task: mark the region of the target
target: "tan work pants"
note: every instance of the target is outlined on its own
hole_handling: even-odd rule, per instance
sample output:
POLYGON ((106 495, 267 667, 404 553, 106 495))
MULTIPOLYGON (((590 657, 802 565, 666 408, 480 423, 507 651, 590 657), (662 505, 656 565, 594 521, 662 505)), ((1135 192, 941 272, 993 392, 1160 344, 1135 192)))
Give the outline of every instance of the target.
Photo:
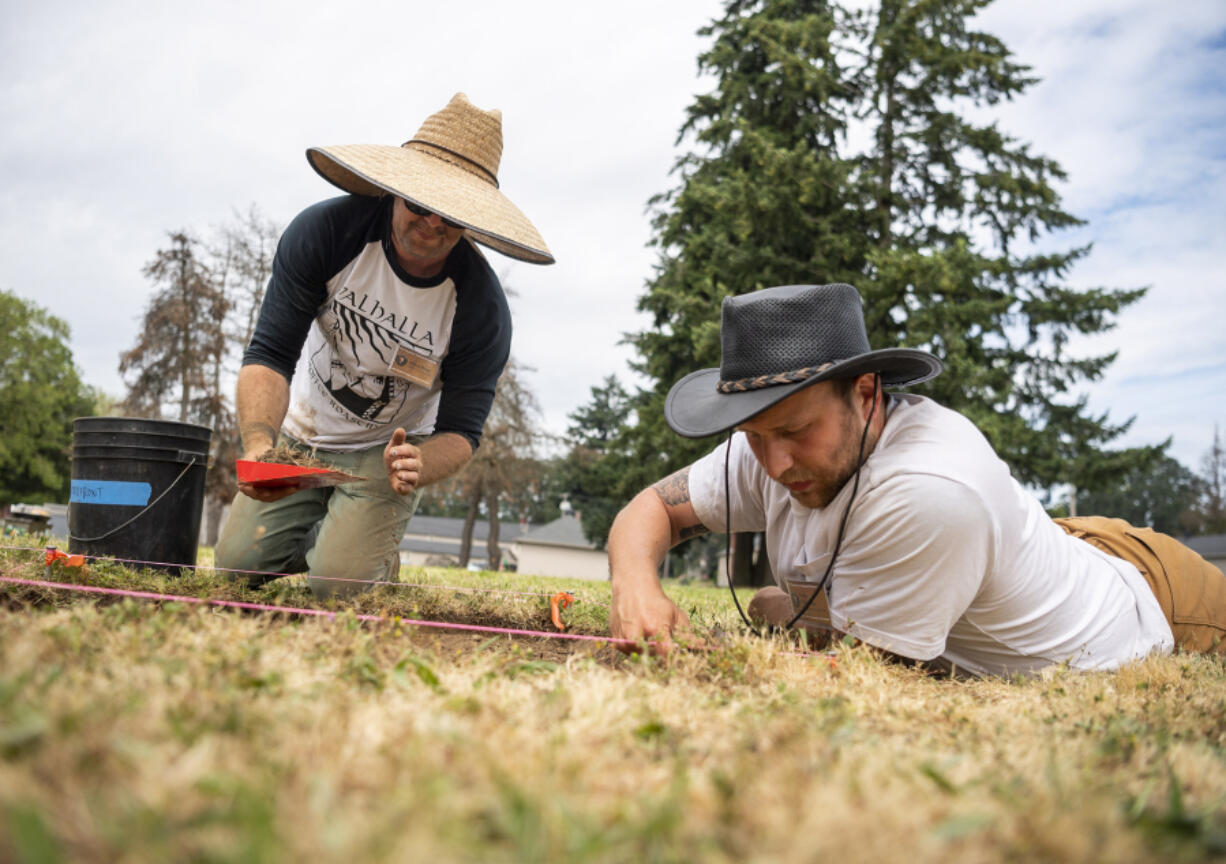
MULTIPOLYGON (((421 496, 420 490, 405 496, 398 495, 389 484, 383 457, 384 444, 356 451, 318 451, 318 455, 335 468, 368 479, 333 487, 305 489, 271 503, 261 503, 240 493, 236 497, 215 549, 216 567, 243 572, 252 588, 275 578, 275 574, 307 572, 311 592, 322 598, 346 599, 370 588, 373 582, 398 582, 400 564, 398 547, 421 496)), ((281 442, 303 449, 296 441, 282 437, 281 442)))
POLYGON ((1155 595, 1172 630, 1177 648, 1189 651, 1226 653, 1226 576, 1198 554, 1170 536, 1145 528, 1137 528, 1120 519, 1093 516, 1059 519, 1054 520, 1068 533, 1110 555, 1132 563, 1140 572, 1155 595))

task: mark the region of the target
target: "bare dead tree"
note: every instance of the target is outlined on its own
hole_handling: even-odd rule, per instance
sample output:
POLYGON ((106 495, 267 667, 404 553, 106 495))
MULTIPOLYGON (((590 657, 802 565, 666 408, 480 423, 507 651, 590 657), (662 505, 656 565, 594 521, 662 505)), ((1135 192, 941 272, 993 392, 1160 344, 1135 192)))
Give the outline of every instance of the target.
POLYGON ((119 369, 129 387, 123 409, 134 416, 162 417, 165 409, 176 404, 179 422, 188 422, 208 412, 211 373, 224 355, 226 342, 222 326, 231 304, 212 279, 206 265, 199 255, 199 242, 185 230, 169 233, 170 246, 157 251, 154 259, 144 267, 143 273, 155 286, 135 346, 121 355, 119 369))
POLYGON ((280 230, 276 223, 264 216, 256 204, 251 204, 246 212, 235 212, 233 220, 219 228, 208 249, 223 290, 230 299, 232 304, 229 325, 229 334, 239 354, 250 343, 266 287, 271 276, 273 258, 280 230))
POLYGON ((228 373, 237 371, 243 351, 250 342, 271 271, 279 229, 275 223, 263 216, 257 205, 252 204, 245 213, 235 212, 232 221, 217 228, 206 247, 211 280, 229 302, 229 312, 217 335, 223 341, 212 369, 209 413, 214 431, 212 462, 206 485, 206 544, 215 545, 224 508, 236 494, 235 460, 239 457, 239 439, 236 416, 228 396, 230 380, 228 373))
POLYGON ((1201 479, 1204 485, 1204 532, 1209 533, 1218 533, 1226 531, 1226 450, 1223 446, 1218 426, 1215 424, 1212 446, 1203 455, 1201 479))
POLYGON ((233 222, 216 229, 208 244, 202 244, 186 230, 169 233, 170 247, 159 250, 142 272, 157 286, 146 310, 136 346, 121 355, 120 370, 129 386, 122 410, 133 416, 160 417, 177 412, 179 421, 205 424, 214 430, 210 465, 206 479, 206 543, 215 543, 222 511, 235 495, 235 460, 238 455, 236 420, 229 391, 243 351, 250 340, 271 269, 278 228, 253 205, 244 213, 236 213, 233 222))
POLYGON ((499 510, 502 497, 516 486, 532 481, 540 471, 535 451, 541 435, 539 403, 521 379, 527 370, 512 358, 498 381, 493 404, 485 426, 481 445, 471 461, 457 479, 469 503, 461 542, 460 567, 467 566, 471 553, 473 526, 484 502, 488 514, 489 528, 487 547, 490 570, 501 569, 499 510))

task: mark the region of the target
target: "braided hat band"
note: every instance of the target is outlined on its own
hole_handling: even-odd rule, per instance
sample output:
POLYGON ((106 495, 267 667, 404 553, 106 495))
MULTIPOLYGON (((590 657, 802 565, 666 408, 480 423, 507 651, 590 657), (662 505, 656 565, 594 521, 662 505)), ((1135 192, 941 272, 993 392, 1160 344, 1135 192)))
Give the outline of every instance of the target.
POLYGON ((680 435, 697 439, 730 429, 804 388, 823 381, 874 373, 880 376, 881 387, 903 387, 927 381, 942 371, 941 361, 929 352, 907 348, 872 349, 868 341, 859 294, 851 284, 777 286, 723 299, 720 332, 721 366, 690 373, 675 384, 665 399, 664 414, 669 426, 680 435))
POLYGON ((716 389, 721 393, 725 394, 755 390, 767 387, 785 384, 790 384, 806 380, 834 366, 834 362, 829 362, 816 366, 812 366, 800 369, 779 373, 739 379, 728 381, 721 380, 717 382, 716 389))

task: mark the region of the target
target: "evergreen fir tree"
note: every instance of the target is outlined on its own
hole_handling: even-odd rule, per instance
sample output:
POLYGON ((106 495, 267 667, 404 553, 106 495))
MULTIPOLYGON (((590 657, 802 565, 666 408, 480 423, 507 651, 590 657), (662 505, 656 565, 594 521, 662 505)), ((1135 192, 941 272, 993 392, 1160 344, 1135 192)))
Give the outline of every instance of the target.
POLYGON ((610 375, 601 384, 591 387, 591 400, 571 413, 568 434, 571 445, 569 452, 556 464, 557 476, 570 502, 579 514, 585 536, 591 542, 603 550, 613 520, 624 503, 623 497, 634 492, 625 489, 624 470, 631 453, 626 447, 627 428, 631 417, 631 397, 614 376, 610 375))
POLYGON ((945 361, 946 373, 919 390, 975 421, 1023 483, 1094 490, 1122 468, 1151 462, 1164 447, 1110 453, 1103 449, 1129 426, 1089 412, 1077 388, 1098 379, 1115 355, 1075 357, 1067 349, 1072 336, 1108 331, 1117 312, 1143 295, 1144 289, 1074 288, 1065 281, 1090 247, 1037 251, 1035 241, 1081 222, 1063 209, 1054 185, 1066 177, 1058 164, 979 117, 982 109, 1020 95, 1035 81, 998 38, 974 29, 973 17, 989 0, 880 0, 868 10, 852 10, 825 0, 730 0, 722 17, 700 32, 714 38, 698 66, 717 80, 714 92, 694 100, 680 133, 695 146, 676 163, 677 188, 654 199, 659 265, 638 306, 652 316, 654 329, 630 336, 653 387, 637 394, 637 456, 627 468, 627 491, 695 458, 713 442, 684 442, 667 432, 661 416, 668 387, 689 370, 718 364, 720 299, 775 284, 849 281, 861 291, 873 347, 911 346, 931 350, 945 361))

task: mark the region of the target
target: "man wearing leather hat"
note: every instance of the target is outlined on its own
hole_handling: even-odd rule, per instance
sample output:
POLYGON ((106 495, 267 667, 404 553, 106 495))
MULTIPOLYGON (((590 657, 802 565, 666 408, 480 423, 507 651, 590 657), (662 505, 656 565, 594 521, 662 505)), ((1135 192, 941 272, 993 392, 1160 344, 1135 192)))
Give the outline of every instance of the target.
POLYGON ((330 488, 264 488, 242 483, 215 552, 218 567, 254 572, 249 581, 258 584, 278 573, 308 571, 311 588, 319 595, 346 594, 399 574, 398 547, 424 487, 460 471, 479 445, 498 379, 509 357, 512 323, 502 287, 476 243, 529 263, 548 264, 555 260, 535 227, 500 189, 498 173, 502 150, 501 113, 478 109, 458 93, 402 146, 358 145, 311 147, 305 154, 314 171, 348 194, 315 204, 296 216, 279 242, 258 323, 240 370, 236 403, 244 458, 256 459, 279 443, 311 452, 335 468, 366 479, 330 488))
POLYGON ((616 518, 608 542, 613 592, 612 635, 629 640, 653 639, 659 651, 690 625, 685 614, 662 592, 656 573, 670 545, 705 531, 763 532, 776 587, 761 590, 750 605, 750 618, 780 626, 800 624, 820 636, 848 634, 896 656, 978 675, 1028 674, 1055 663, 1078 668, 1110 668, 1158 650, 1226 651, 1226 576, 1170 537, 1111 518, 1053 520, 1015 479, 972 422, 924 397, 882 391, 922 382, 942 372, 936 356, 913 349, 870 350, 859 295, 850 284, 774 287, 723 300, 720 367, 688 374, 671 389, 664 411, 672 430, 688 438, 731 432, 713 452, 641 492, 616 518))

